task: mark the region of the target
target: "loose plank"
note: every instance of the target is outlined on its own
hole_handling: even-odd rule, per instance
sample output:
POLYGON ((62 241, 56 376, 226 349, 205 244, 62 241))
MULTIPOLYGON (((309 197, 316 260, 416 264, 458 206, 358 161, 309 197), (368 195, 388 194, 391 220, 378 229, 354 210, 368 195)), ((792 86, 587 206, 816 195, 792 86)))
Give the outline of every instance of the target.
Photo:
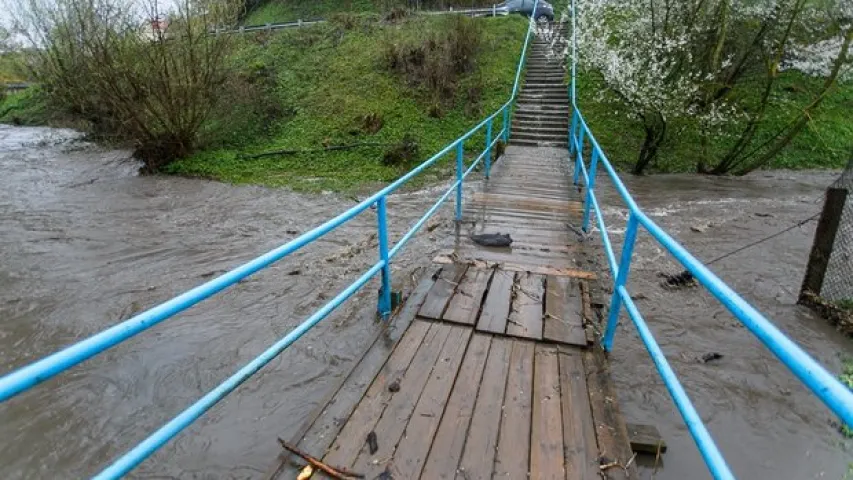
POLYGON ((443 268, 427 296, 418 314, 419 316, 436 320, 440 319, 463 274, 468 267, 465 265, 452 264, 443 268))
POLYGON ((546 284, 545 315, 543 326, 543 338, 552 341, 582 346, 587 345, 587 340, 583 325, 583 309, 580 289, 577 282, 567 277, 548 276, 546 284))
POLYGON ((656 455, 658 451, 664 454, 667 450, 667 446, 660 433, 654 425, 630 424, 626 424, 630 440, 632 450, 637 453, 644 453, 656 455))
POLYGON ((373 381, 367 392, 351 415, 325 457, 326 463, 333 465, 346 467, 352 463, 363 446, 365 438, 375 425, 392 395, 387 388, 387 384, 402 377, 410 366, 416 354, 424 342, 433 342, 438 330, 435 325, 423 321, 415 320, 412 324, 380 373, 373 381))
POLYGON ((561 419, 562 411, 560 396, 559 365, 557 350, 552 347, 539 344, 536 349, 533 391, 531 448, 530 457, 530 478, 560 480, 565 479, 562 423, 561 419))
POLYGON ((502 411, 510 351, 510 343, 508 339, 495 337, 493 340, 477 398, 467 440, 456 478, 460 480, 470 480, 491 479, 493 471, 495 454, 495 448, 497 443, 502 411))
POLYGON ((552 266, 534 265, 526 265, 516 261, 491 261, 480 258, 467 258, 463 255, 461 260, 451 251, 445 251, 434 257, 432 261, 438 264, 452 264, 458 261, 462 261, 473 267, 485 269, 499 267, 503 270, 515 272, 528 272, 546 275, 569 276, 571 277, 590 280, 594 280, 598 277, 594 272, 572 268, 556 268, 552 266))
MULTIPOLYGON (((378 450, 372 455, 365 446, 352 465, 352 470, 366 473, 368 478, 373 478, 381 473, 385 465, 374 465, 372 460, 383 459, 391 457, 420 396, 432 370, 444 348, 447 339, 453 327, 448 324, 437 323, 430 329, 437 331, 434 337, 427 336, 413 359, 410 367, 399 382, 399 391, 393 393, 374 429, 378 442, 378 450)), ((346 441, 365 445, 366 434, 364 437, 354 437, 346 441)))
POLYGON ((486 289, 493 270, 486 270, 469 268, 466 272, 450 302, 446 311, 443 316, 443 320, 470 325, 475 324, 486 289))
POLYGON ((559 359, 564 448, 566 475, 566 480, 600 480, 597 443, 589 401, 589 396, 580 353, 572 354, 560 352, 559 359))
POLYGON ((542 340, 543 317, 544 276, 528 273, 518 273, 513 293, 513 303, 507 326, 507 334, 521 337, 542 340))
MULTIPOLYGON (((464 356, 472 330, 461 326, 453 326, 440 356, 420 397, 394 455, 395 474, 402 478, 415 478, 419 477, 435 433, 464 356)), ((373 478, 372 471, 367 478, 373 478)))
POLYGON ((470 343, 457 378, 424 467, 422 478, 429 479, 451 479, 455 477, 457 467, 461 457, 475 402, 471 399, 476 398, 491 343, 491 335, 475 334, 470 343))
POLYGON ((529 467, 530 437, 525 432, 530 432, 533 382, 533 373, 534 343, 521 340, 513 340, 512 349, 506 388, 502 423, 500 429, 495 469, 495 478, 522 479, 528 477, 529 467))
POLYGON ((514 281, 515 273, 502 270, 495 270, 490 287, 485 300, 477 327, 478 330, 502 334, 506 331, 507 320, 509 315, 510 310, 512 289, 514 281))
MULTIPOLYGON (((587 374, 587 385, 597 440, 599 447, 600 455, 604 455, 624 465, 626 464, 633 454, 631 450, 626 427, 619 411, 614 388, 605 361, 603 352, 598 349, 585 351, 583 358, 584 368, 587 374)), ((603 472, 607 480, 616 480, 637 479, 636 465, 632 463, 627 472, 620 468, 610 468, 603 472)))

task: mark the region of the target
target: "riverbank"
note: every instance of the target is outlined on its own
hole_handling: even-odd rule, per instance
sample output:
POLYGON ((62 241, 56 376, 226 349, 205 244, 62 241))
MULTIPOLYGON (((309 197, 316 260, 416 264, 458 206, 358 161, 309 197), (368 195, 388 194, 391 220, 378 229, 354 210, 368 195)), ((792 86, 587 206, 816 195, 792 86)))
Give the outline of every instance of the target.
MULTIPOLYGON (((352 191, 391 181, 444 147, 506 101, 510 95, 528 21, 518 16, 476 19, 444 16, 411 15, 389 21, 378 16, 349 14, 336 17, 324 24, 284 31, 255 33, 242 36, 233 64, 238 79, 266 97, 248 108, 227 105, 210 120, 201 133, 207 138, 198 151, 161 169, 163 173, 214 179, 230 183, 289 187, 298 191, 352 191), (417 69, 429 68, 434 61, 438 68, 458 60, 465 64, 436 87, 423 82, 417 69), (455 45, 471 45, 470 52, 456 60, 455 45), (395 65, 393 56, 398 50, 402 59, 412 57, 411 65, 395 65)), ((27 125, 54 124, 37 92, 24 92, 10 96, 0 107, 0 122, 27 125)), ((422 184, 443 178, 451 172, 446 159, 417 180, 422 184)), ((471 144, 482 145, 482 134, 472 137, 471 144)), ((247 103, 237 98, 234 105, 247 103)))

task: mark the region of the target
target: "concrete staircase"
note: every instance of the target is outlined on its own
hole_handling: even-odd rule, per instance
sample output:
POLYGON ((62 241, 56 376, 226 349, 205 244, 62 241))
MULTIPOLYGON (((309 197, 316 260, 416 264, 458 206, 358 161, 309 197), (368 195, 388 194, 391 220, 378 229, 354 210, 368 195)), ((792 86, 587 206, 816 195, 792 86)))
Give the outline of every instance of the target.
POLYGON ((567 147, 568 126, 570 113, 567 87, 564 82, 565 72, 562 66, 562 58, 558 56, 549 56, 548 42, 537 38, 533 43, 527 63, 526 81, 519 94, 513 119, 510 145, 531 146, 567 147))

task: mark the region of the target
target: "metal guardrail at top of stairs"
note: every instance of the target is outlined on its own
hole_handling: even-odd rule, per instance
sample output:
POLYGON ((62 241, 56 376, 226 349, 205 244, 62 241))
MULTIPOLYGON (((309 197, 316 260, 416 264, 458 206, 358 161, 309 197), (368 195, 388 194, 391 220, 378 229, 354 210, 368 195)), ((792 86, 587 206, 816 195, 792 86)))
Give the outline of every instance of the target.
POLYGON ((602 346, 609 352, 612 348, 620 313, 623 306, 636 328, 672 398, 684 420, 705 462, 715 479, 734 479, 735 477, 682 386, 626 287, 635 243, 640 226, 690 272, 696 280, 724 306, 830 409, 849 425, 853 425, 853 394, 850 390, 783 333, 769 320, 732 289, 647 216, 634 200, 593 135, 577 104, 576 80, 577 68, 577 20, 575 16, 575 0, 572 0, 572 63, 569 93, 572 107, 572 118, 568 135, 570 155, 569 160, 574 159, 573 184, 586 187, 582 227, 585 232, 590 230, 591 211, 595 212, 596 220, 613 282, 613 292, 602 346), (620 259, 618 264, 595 191, 599 165, 603 166, 607 176, 625 204, 629 213, 620 259), (586 159, 584 149, 592 149, 586 159))
MULTIPOLYGON (((327 22, 327 19, 300 19, 289 22, 281 22, 241 26, 236 28, 217 28, 210 30, 210 34, 222 34, 245 33, 259 31, 269 31, 310 26, 327 22)), ((457 14, 466 15, 474 17, 483 16, 502 16, 510 14, 506 9, 497 8, 497 4, 491 7, 472 9, 458 9, 454 10, 452 7, 447 10, 423 10, 417 12, 429 15, 440 15, 457 14)))
POLYGON ((333 298, 287 334, 220 384, 147 437, 97 475, 96 479, 113 479, 121 477, 129 472, 252 376, 353 295, 377 274, 382 275, 378 312, 386 320, 391 314, 391 261, 446 200, 455 192, 456 219, 461 219, 463 180, 482 162, 487 179, 490 171, 492 149, 499 140, 508 141, 510 130, 510 114, 516 99, 534 23, 532 19, 526 32, 511 95, 505 104, 430 158, 392 183, 346 211, 281 246, 163 303, 33 363, 0 377, 0 402, 4 402, 197 304, 276 262, 325 235, 374 206, 376 210, 379 249, 377 262, 333 298), (393 246, 389 243, 386 210, 387 197, 413 178, 435 164, 448 153, 455 153, 456 180, 435 203, 393 246), (485 132, 485 146, 469 166, 465 165, 465 142, 480 131, 485 132), (493 137, 493 123, 497 117, 502 117, 502 128, 493 137))

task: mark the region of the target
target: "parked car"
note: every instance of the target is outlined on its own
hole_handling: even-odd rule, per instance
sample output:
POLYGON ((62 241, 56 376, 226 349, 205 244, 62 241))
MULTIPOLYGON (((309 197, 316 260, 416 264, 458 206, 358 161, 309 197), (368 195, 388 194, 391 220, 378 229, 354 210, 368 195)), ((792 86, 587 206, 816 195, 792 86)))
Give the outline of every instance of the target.
POLYGON ((536 12, 533 12, 535 0, 508 0, 496 5, 496 9, 509 13, 519 13, 527 16, 531 16, 538 21, 554 21, 554 13, 553 6, 545 0, 539 0, 538 4, 536 8, 536 12))

